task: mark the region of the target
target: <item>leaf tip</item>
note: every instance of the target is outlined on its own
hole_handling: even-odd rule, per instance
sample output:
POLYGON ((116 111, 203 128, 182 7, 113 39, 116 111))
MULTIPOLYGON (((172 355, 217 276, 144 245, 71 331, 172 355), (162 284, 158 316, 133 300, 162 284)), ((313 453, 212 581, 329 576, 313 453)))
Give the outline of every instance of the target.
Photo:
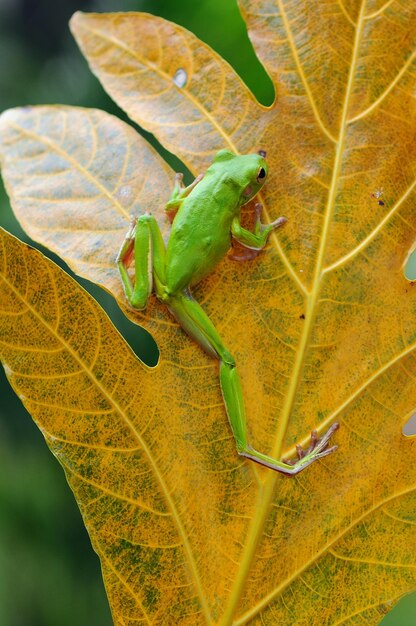
POLYGON ((23 107, 18 107, 7 109, 0 114, 0 135, 4 132, 6 136, 9 129, 13 125, 19 125, 23 115, 24 117, 26 113, 31 113, 34 107, 29 105, 23 107))
POLYGON ((76 11, 71 17, 69 21, 69 27, 71 32, 75 35, 76 30, 77 31, 78 27, 82 26, 83 22, 87 19, 88 19, 88 14, 82 11, 76 11))
POLYGON ((0 142, 3 148, 5 148, 7 144, 7 139, 10 129, 17 130, 17 127, 25 127, 31 125, 40 107, 33 105, 26 105, 26 106, 7 109, 0 114, 0 135, 2 135, 2 139, 0 142))
POLYGON ((69 21, 70 24, 73 23, 77 22, 78 20, 82 20, 85 13, 82 11, 78 10, 74 12, 69 21))

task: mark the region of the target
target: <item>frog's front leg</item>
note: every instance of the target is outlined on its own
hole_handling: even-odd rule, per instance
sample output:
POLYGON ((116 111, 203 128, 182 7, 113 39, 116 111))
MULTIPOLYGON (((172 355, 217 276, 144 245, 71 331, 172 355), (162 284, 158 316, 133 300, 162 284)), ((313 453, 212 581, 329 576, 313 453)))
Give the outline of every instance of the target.
POLYGON ((233 357, 225 347, 215 327, 200 305, 193 299, 189 292, 167 296, 166 303, 185 331, 210 355, 218 359, 220 364, 220 381, 223 398, 230 425, 235 439, 238 454, 270 468, 289 475, 296 474, 304 469, 314 461, 327 455, 334 451, 337 446, 328 447, 329 440, 333 432, 338 428, 338 424, 333 424, 322 438, 318 439, 314 430, 309 449, 305 452, 298 448, 298 460, 294 463, 276 460, 259 452, 250 446, 247 439, 246 419, 244 403, 240 380, 233 357))
POLYGON ((134 218, 116 259, 126 296, 129 302, 134 308, 141 310, 145 308, 153 286, 154 280, 156 289, 165 284, 165 245, 157 222, 153 216, 147 213, 137 218, 134 218), (129 275, 128 268, 133 257, 133 249, 134 251, 135 279, 134 284, 129 275))
POLYGON ((203 177, 203 174, 198 175, 191 184, 186 187, 183 184, 183 174, 178 172, 175 176, 175 181, 173 190, 170 198, 165 206, 165 212, 171 224, 184 198, 187 197, 194 188, 200 181, 203 177))
MULTIPOLYGON (((259 252, 263 249, 267 242, 268 238, 272 231, 286 223, 287 219, 284 217, 280 217, 271 223, 266 225, 261 222, 262 205, 258 202, 255 206, 256 218, 254 232, 249 231, 242 227, 239 217, 235 217, 231 226, 231 232, 233 237, 242 245, 249 250, 259 252)), ((235 260, 245 260, 244 256, 235 257, 235 260)), ((253 255, 249 253, 246 258, 253 258, 253 255)))

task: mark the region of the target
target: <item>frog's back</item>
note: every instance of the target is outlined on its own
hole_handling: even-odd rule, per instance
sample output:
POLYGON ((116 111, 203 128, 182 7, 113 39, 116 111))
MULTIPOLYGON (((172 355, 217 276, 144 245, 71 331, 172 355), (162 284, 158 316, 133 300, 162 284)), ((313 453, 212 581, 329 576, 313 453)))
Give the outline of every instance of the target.
POLYGON ((166 286, 170 293, 175 293, 181 291, 189 286, 196 284, 213 270, 229 249, 231 244, 231 222, 238 209, 238 198, 233 202, 224 201, 223 184, 221 180, 213 181, 208 171, 206 176, 201 180, 188 197, 185 198, 173 222, 167 248, 166 265, 166 286))

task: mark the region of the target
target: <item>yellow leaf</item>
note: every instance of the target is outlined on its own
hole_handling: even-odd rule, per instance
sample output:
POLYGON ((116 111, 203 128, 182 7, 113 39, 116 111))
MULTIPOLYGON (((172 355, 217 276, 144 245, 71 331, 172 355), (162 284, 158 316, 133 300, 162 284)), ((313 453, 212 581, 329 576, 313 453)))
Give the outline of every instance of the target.
MULTIPOLYGON (((26 401, 67 471, 95 547, 100 554, 116 626, 131 626, 139 621, 150 624, 276 624, 288 626, 376 623, 400 595, 416 587, 416 440, 402 436, 402 427, 416 408, 416 292, 403 277, 403 265, 415 238, 415 108, 414 99, 416 9, 411 2, 247 1, 241 3, 253 43, 276 87, 277 99, 270 109, 259 106, 229 66, 185 29, 145 14, 76 15, 71 26, 92 68, 114 99, 140 124, 151 131, 197 173, 205 168, 218 148, 228 147, 241 154, 265 148, 271 173, 261 199, 271 220, 284 213, 289 221, 267 251, 252 262, 239 265, 228 259, 195 291, 236 359, 241 374, 252 444, 278 458, 317 425, 321 430, 336 419, 343 425, 336 437, 339 451, 292 480, 237 458, 219 392, 217 368, 153 300, 145 314, 128 313, 153 332, 162 354, 154 371, 139 365, 95 305, 70 295, 75 287, 54 275, 33 251, 10 249, 3 302, 20 317, 5 315, 4 332, 10 345, 3 356, 14 385, 26 401), (93 375, 71 387, 74 354, 93 375), (65 323, 47 340, 40 318, 52 329, 58 310, 65 323), (57 349, 62 336, 72 350, 71 358, 57 349), (33 352, 42 337, 52 354, 33 352), (21 367, 32 369, 28 377, 20 376, 21 367)), ((62 255, 74 269, 105 286, 124 304, 113 261, 131 211, 149 209, 160 217, 170 190, 171 174, 126 125, 98 112, 50 108, 8 112, 1 121, 3 173, 16 213, 30 234, 62 255), (126 184, 134 196, 123 203, 118 192, 126 184), (140 197, 144 180, 152 186, 145 200, 140 197)))
POLYGON ((102 285, 111 292, 122 293, 118 270, 115 263, 118 248, 123 240, 132 214, 139 214, 154 207, 159 208, 160 216, 173 183, 173 173, 157 153, 129 126, 113 116, 98 110, 63 106, 41 106, 7 110, 1 117, 2 168, 3 178, 15 212, 23 227, 34 239, 55 250, 80 274, 102 285))
POLYGON ((234 151, 249 152, 262 133, 270 118, 265 116, 241 80, 223 60, 188 31, 168 21, 149 15, 137 13, 91 14, 76 13, 71 20, 72 31, 92 68, 115 101, 135 120, 158 137, 161 143, 175 154, 180 150, 181 159, 191 167, 201 168, 209 164, 215 152, 224 147, 234 151))

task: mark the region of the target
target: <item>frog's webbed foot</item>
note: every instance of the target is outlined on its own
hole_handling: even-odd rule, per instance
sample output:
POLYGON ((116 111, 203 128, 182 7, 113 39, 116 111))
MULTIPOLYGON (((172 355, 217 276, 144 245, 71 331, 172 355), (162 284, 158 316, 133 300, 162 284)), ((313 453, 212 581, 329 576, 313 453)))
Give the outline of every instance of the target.
POLYGON ((320 439, 315 429, 311 433, 310 445, 306 451, 299 445, 296 446, 298 460, 282 459, 283 462, 291 466, 299 471, 316 460, 324 457, 335 451, 339 447, 336 445, 328 447, 330 439, 333 434, 339 427, 339 423, 332 424, 325 434, 320 439))

